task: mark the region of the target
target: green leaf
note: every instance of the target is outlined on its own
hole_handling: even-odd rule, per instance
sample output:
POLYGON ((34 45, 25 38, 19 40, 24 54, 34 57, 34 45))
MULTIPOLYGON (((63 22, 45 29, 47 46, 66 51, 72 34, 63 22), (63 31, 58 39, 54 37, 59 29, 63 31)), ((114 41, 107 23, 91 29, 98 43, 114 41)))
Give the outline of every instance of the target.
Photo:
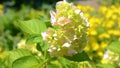
POLYGON ((31 35, 31 36, 27 38, 26 43, 40 43, 42 39, 41 35, 31 35))
POLYGON ((116 53, 120 54, 120 42, 112 42, 108 47, 108 49, 116 53))
POLYGON ((26 56, 21 58, 20 58, 15 61, 12 66, 12 68, 40 68, 38 67, 39 61, 33 56, 26 56))
POLYGON ((47 64, 47 68, 60 68, 60 66, 55 64, 47 64))
POLYGON ((97 68, 117 68, 112 64, 97 64, 97 68))
POLYGON ((9 65, 11 68, 12 63, 16 60, 22 57, 31 55, 31 52, 25 49, 16 49, 18 50, 11 51, 8 59, 9 59, 9 65))
POLYGON ((42 43, 38 43, 36 47, 37 49, 38 50, 42 52, 42 53, 48 49, 50 47, 44 42, 40 42, 42 43))
POLYGON ((41 49, 40 43, 37 43, 37 47, 36 45, 37 50, 43 52, 42 47, 41 49))
POLYGON ((72 56, 66 56, 64 57, 72 61, 80 62, 85 61, 90 61, 89 57, 86 52, 83 51, 82 53, 78 53, 72 56))
POLYGON ((37 43, 37 47, 36 45, 37 50, 41 51, 42 52, 43 52, 49 48, 47 47, 49 47, 45 41, 44 42, 41 36, 42 35, 31 35, 26 41, 26 43, 29 43, 27 44, 32 43, 37 43))
POLYGON ((35 19, 26 21, 21 21, 15 24, 18 24, 15 26, 17 26, 24 32, 30 34, 41 34, 41 32, 44 32, 47 28, 45 24, 45 23, 42 22, 42 21, 35 19))
POLYGON ((62 66, 62 68, 73 68, 77 68, 76 65, 71 63, 71 61, 65 58, 61 57, 59 57, 58 60, 61 64, 62 66), (72 67, 73 64, 75 66, 73 67, 72 67), (71 64, 72 64, 72 65, 71 65, 71 64))

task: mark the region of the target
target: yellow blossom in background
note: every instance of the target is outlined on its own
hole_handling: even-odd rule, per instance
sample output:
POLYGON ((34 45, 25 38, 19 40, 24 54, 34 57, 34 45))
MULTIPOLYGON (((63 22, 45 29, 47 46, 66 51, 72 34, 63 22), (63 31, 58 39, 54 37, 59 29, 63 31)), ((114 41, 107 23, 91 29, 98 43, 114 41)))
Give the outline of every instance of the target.
POLYGON ((116 4, 118 5, 113 5, 106 7, 108 6, 101 6, 97 9, 92 8, 94 7, 88 6, 77 5, 77 7, 83 11, 85 16, 87 17, 90 23, 90 26, 88 34, 89 36, 89 42, 85 49, 84 50, 88 52, 93 59, 96 58, 94 57, 100 58, 103 60, 100 61, 103 63, 107 63, 107 61, 105 60, 102 59, 103 57, 104 54, 106 50, 106 47, 110 45, 108 44, 111 43, 111 40, 118 41, 120 41, 120 4, 116 4), (97 14, 95 15, 94 15, 94 11, 97 14), (93 14, 91 14, 92 12, 93 14))
POLYGON ((113 20, 116 20, 117 19, 117 15, 115 14, 113 14, 112 17, 113 20))
POLYGON ((90 15, 87 13, 83 14, 88 18, 90 18, 90 15))
POLYGON ((85 51, 89 51, 90 49, 89 45, 87 45, 84 49, 85 51))
POLYGON ((3 5, 1 3, 0 5, 0 9, 3 9, 3 5))
POLYGON ((104 49, 105 48, 106 48, 108 44, 106 42, 102 42, 100 46, 100 47, 104 49))
POLYGON ((106 19, 110 19, 108 18, 112 17, 113 13, 113 11, 110 11, 106 12, 106 16, 105 14, 106 19))
POLYGON ((3 9, 4 7, 1 3, 0 5, 0 15, 3 14, 3 9))
POLYGON ((112 20, 108 20, 110 21, 106 22, 106 27, 108 28, 112 28, 114 25, 114 21, 112 20))
POLYGON ((110 37, 110 35, 106 33, 103 33, 98 36, 100 39, 105 39, 103 38, 109 39, 110 37))
POLYGON ((105 59, 102 59, 101 62, 103 64, 107 64, 109 61, 105 59))
POLYGON ((110 30, 107 32, 111 35, 120 36, 120 30, 116 30, 112 29, 114 30, 110 30))
POLYGON ((89 32, 90 35, 97 35, 97 31, 95 29, 91 29, 89 32))
POLYGON ((99 13, 104 13, 102 14, 106 13, 107 9, 107 7, 103 6, 99 8, 99 13))
POLYGON ((99 51, 97 52, 98 56, 103 57, 103 52, 101 51, 99 51))
POLYGON ((94 51, 95 49, 95 51, 99 49, 99 44, 96 42, 92 43, 91 45, 93 49, 94 51))

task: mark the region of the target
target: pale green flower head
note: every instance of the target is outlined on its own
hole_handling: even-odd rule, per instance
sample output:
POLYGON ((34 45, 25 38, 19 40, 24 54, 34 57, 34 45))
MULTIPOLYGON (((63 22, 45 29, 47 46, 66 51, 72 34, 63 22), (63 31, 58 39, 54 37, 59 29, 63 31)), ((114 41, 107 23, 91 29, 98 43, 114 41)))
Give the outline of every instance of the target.
POLYGON ((50 11, 51 19, 51 23, 52 25, 57 27, 57 29, 51 28, 50 28, 45 32, 42 34, 44 39, 50 46, 48 50, 49 51, 51 55, 56 56, 71 56, 78 53, 82 52, 82 51, 86 44, 88 40, 87 39, 87 30, 89 26, 89 24, 87 20, 84 16, 83 13, 72 4, 65 1, 59 1, 61 2, 57 2, 56 7, 56 12, 52 11, 50 11))

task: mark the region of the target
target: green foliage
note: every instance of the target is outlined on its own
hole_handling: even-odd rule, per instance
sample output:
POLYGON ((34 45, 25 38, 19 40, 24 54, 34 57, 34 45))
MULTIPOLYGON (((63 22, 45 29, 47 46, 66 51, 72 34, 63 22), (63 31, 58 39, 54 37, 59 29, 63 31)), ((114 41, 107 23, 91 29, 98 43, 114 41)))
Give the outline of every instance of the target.
POLYGON ((36 49, 42 52, 43 52, 48 49, 48 46, 45 42, 45 40, 44 42, 41 36, 41 35, 32 35, 28 37, 26 41, 27 44, 36 43, 37 45, 36 44, 36 49))
POLYGON ((39 63, 39 60, 34 56, 33 56, 31 52, 25 49, 16 49, 18 50, 11 51, 8 59, 9 60, 8 63, 8 68, 32 68, 30 67, 35 68, 39 68, 37 67, 39 63))
POLYGON ((112 42, 108 47, 108 49, 116 53, 120 54, 120 42, 112 42))
POLYGON ((29 51, 24 49, 16 49, 18 50, 11 51, 8 59, 9 60, 8 63, 10 64, 7 64, 11 67, 13 63, 14 62, 18 59, 22 57, 31 55, 33 54, 29 51))
POLYGON ((31 35, 32 34, 41 34, 42 31, 43 33, 46 29, 46 27, 45 23, 41 22, 43 21, 37 20, 31 20, 27 21, 21 21, 17 23, 17 25, 22 31, 31 35))
POLYGON ((48 64, 46 68, 61 68, 57 65, 53 64, 49 63, 51 64, 48 64))
POLYGON ((63 68, 78 68, 78 65, 76 63, 72 62, 69 60, 65 58, 61 57, 57 60, 61 63, 62 67, 63 68))
POLYGON ((99 0, 102 4, 107 5, 112 5, 120 3, 120 0, 99 0))
POLYGON ((26 41, 26 43, 29 43, 27 44, 32 43, 40 43, 42 39, 43 38, 39 35, 32 35, 28 37, 26 41))
POLYGON ((114 68, 116 67, 112 64, 98 64, 97 67, 100 68, 114 68))
POLYGON ((22 57, 18 59, 13 63, 12 68, 40 68, 38 67, 39 61, 33 56, 24 56, 26 57, 22 57))
POLYGON ((82 53, 79 53, 72 56, 66 56, 64 57, 72 61, 79 62, 86 61, 90 61, 90 60, 86 52, 83 51, 82 53))

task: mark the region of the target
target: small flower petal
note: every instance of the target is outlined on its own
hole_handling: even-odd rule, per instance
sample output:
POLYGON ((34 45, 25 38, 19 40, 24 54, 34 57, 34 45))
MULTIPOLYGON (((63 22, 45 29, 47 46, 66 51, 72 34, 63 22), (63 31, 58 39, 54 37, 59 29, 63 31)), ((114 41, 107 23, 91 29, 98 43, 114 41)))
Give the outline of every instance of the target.
POLYGON ((70 47, 70 44, 68 43, 64 43, 62 47, 70 47))
POLYGON ((51 22, 53 26, 54 25, 56 21, 56 16, 55 18, 56 14, 54 11, 50 11, 51 18, 51 22))

